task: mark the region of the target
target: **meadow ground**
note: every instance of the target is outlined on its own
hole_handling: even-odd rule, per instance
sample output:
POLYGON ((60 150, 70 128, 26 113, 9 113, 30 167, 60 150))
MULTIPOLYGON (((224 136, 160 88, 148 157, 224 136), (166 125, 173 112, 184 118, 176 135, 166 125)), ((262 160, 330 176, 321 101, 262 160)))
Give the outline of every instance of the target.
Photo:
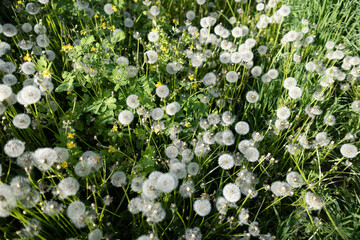
POLYGON ((359 152, 360 114, 360 0, 215 0, 151 0, 87 0, 1 0, 0 5, 0 110, 1 119, 0 140, 1 147, 0 184, 0 239, 127 239, 151 240, 162 239, 198 240, 203 239, 315 240, 360 239, 360 156, 359 152))

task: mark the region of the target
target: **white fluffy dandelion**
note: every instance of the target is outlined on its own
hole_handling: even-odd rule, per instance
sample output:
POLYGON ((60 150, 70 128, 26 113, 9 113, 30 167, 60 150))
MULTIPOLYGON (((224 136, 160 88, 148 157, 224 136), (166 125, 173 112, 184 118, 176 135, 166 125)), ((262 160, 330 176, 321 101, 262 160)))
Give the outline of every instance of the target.
POLYGON ((24 113, 20 113, 22 114, 17 114, 13 119, 13 125, 17 128, 21 129, 25 129, 29 127, 31 123, 31 119, 29 115, 24 113))
POLYGON ((11 87, 5 84, 0 84, 0 102, 1 102, 7 99, 11 96, 13 92, 11 87))
POLYGON ((166 106, 166 113, 171 116, 175 115, 176 113, 180 111, 181 107, 179 103, 178 102, 174 102, 169 104, 166 106))
POLYGON ((126 102, 127 106, 134 109, 138 107, 140 103, 138 99, 138 96, 134 94, 132 94, 128 96, 126 100, 126 102))
POLYGON ((110 15, 114 13, 115 12, 114 10, 114 6, 110 3, 108 3, 104 5, 104 10, 106 14, 110 15))
POLYGON ((218 159, 218 163, 221 168, 226 170, 231 169, 234 165, 235 164, 233 156, 229 154, 223 154, 221 155, 220 155, 218 159))
POLYGON ((211 212, 211 204, 209 200, 205 199, 197 199, 194 203, 194 209, 195 211, 198 215, 203 217, 207 215, 211 212))
POLYGON ((152 118, 156 121, 160 120, 162 119, 164 115, 164 111, 160 108, 154 108, 156 109, 152 109, 150 114, 152 118))
POLYGON ((156 95, 161 98, 166 98, 169 94, 170 93, 169 88, 165 85, 160 85, 162 86, 158 86, 156 89, 156 95))
POLYGON ((291 187, 288 183, 279 181, 278 181, 271 183, 271 191, 272 191, 274 195, 279 196, 286 196, 290 194, 291 192, 291 187))
POLYGON ((355 145, 351 144, 343 144, 340 149, 341 154, 346 158, 355 158, 358 154, 359 153, 358 149, 355 145))
POLYGON ((294 188, 298 188, 305 184, 305 183, 302 177, 298 172, 294 171, 293 171, 289 173, 288 173, 286 177, 286 181, 290 184, 290 186, 294 188))
POLYGON ((35 156, 34 162, 38 168, 42 171, 46 171, 50 170, 52 166, 55 162, 57 159, 57 154, 55 150, 51 148, 39 148, 34 152, 35 156))
POLYGON ((284 88, 285 88, 289 90, 292 88, 296 87, 297 82, 295 78, 291 77, 289 77, 285 79, 283 83, 284 88))
POLYGON ((321 196, 313 194, 312 192, 308 191, 307 191, 305 195, 305 202, 308 204, 309 208, 316 210, 320 210, 325 204, 323 198, 321 196))
POLYGON ((239 188, 236 184, 230 183, 229 183, 225 185, 222 192, 224 197, 227 201, 235 203, 236 202, 240 199, 241 195, 241 192, 239 188))
POLYGON ((301 97, 303 92, 302 93, 302 89, 298 87, 294 87, 290 89, 289 92, 289 96, 293 99, 297 99, 301 97))
POLYGON ((290 117, 291 113, 288 107, 284 106, 282 107, 277 109, 276 113, 278 118, 284 120, 288 119, 290 117))
POLYGON ((158 57, 157 53, 156 52, 152 50, 149 50, 145 52, 145 56, 146 55, 148 59, 148 63, 150 64, 154 64, 157 61, 158 57))
POLYGON ((134 116, 132 112, 128 110, 125 110, 121 112, 120 113, 118 117, 119 122, 123 125, 128 125, 134 120, 134 116))
POLYGON ((260 155, 258 149, 254 147, 249 147, 245 150, 244 155, 244 157, 250 162, 256 162, 259 158, 260 155))
POLYGON ((127 184, 126 179, 126 174, 124 172, 120 171, 117 171, 112 174, 110 179, 113 186, 118 187, 122 187, 126 185, 127 184))
POLYGON ((165 193, 169 193, 173 191, 177 186, 178 184, 178 180, 176 176, 174 174, 170 173, 167 173, 160 175, 159 178, 158 177, 155 187, 160 191, 165 193))
POLYGON ((238 73, 234 71, 229 71, 226 75, 226 80, 230 83, 235 83, 238 79, 238 73))
POLYGON ((152 32, 148 33, 148 37, 147 35, 149 41, 152 42, 157 42, 159 39, 159 34, 155 31, 150 31, 152 32))
POLYGON ((41 98, 41 92, 37 87, 30 85, 23 87, 22 90, 19 91, 17 95, 17 101, 22 105, 28 105, 37 103, 41 98))
POLYGON ((47 36, 45 35, 39 35, 38 37, 37 35, 36 41, 37 45, 42 48, 45 48, 49 46, 50 42, 47 36))
POLYGON ((12 139, 5 144, 4 149, 5 154, 9 157, 14 158, 19 157, 25 150, 25 143, 17 139, 12 139))
POLYGON ((168 146, 165 150, 165 153, 168 158, 173 159, 171 158, 175 158, 177 157, 179 153, 178 148, 173 145, 168 146))
POLYGON ((69 177, 62 179, 57 186, 59 190, 59 195, 61 199, 64 199, 70 196, 76 195, 80 187, 80 185, 78 181, 74 178, 72 177, 69 177))
POLYGON ((249 132, 250 128, 248 123, 243 121, 238 121, 240 122, 236 123, 235 127, 235 131, 239 134, 241 135, 245 135, 249 132))
POLYGON ((259 94, 255 91, 251 91, 247 92, 246 96, 246 100, 250 103, 255 103, 257 102, 259 98, 259 94))

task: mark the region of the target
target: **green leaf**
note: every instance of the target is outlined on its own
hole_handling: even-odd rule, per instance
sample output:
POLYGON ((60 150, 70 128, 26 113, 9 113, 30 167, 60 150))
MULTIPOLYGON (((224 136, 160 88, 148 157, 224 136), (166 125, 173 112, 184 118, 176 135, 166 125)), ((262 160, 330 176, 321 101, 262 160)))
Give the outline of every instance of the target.
POLYGON ((114 4, 119 8, 119 10, 123 7, 124 3, 124 0, 114 0, 114 4))
POLYGON ((121 31, 117 32, 116 35, 111 38, 112 42, 119 42, 125 39, 126 36, 124 31, 123 33, 122 29, 121 31))
POLYGON ((65 71, 65 72, 62 73, 62 78, 65 80, 54 90, 57 92, 67 91, 72 89, 73 88, 74 76, 70 73, 65 71))
POLYGON ((89 45, 95 41, 95 40, 94 36, 90 35, 92 36, 89 36, 86 40, 85 44, 88 45, 89 45))
POLYGON ((70 79, 69 81, 61 83, 55 90, 55 92, 57 92, 68 91, 72 89, 73 85, 73 83, 74 79, 70 79))
POLYGON ((46 60, 42 55, 38 61, 37 60, 36 69, 39 71, 43 71, 47 69, 47 62, 46 60))
POLYGON ((155 155, 155 147, 148 145, 145 151, 142 151, 141 156, 141 160, 140 158, 139 162, 143 167, 145 172, 148 173, 152 172, 155 168, 155 166, 154 168, 155 163, 154 159, 152 159, 155 155))

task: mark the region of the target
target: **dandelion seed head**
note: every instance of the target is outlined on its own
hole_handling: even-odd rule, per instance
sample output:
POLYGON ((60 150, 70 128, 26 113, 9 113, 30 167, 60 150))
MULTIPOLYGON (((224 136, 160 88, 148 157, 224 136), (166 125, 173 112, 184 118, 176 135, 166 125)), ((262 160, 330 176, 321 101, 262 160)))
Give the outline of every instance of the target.
POLYGON ((234 159, 232 155, 228 154, 223 154, 221 155, 220 155, 218 159, 218 163, 221 168, 226 170, 231 169, 234 165, 234 159))
POLYGON ((340 151, 343 156, 343 157, 348 158, 355 158, 358 154, 359 153, 358 149, 355 145, 351 144, 343 144, 340 149, 340 151))
POLYGON ((271 183, 271 189, 270 189, 273 193, 274 195, 279 196, 286 196, 290 194, 291 192, 291 187, 288 183, 279 181, 278 181, 271 183))
POLYGON ((278 118, 282 120, 285 120, 289 118, 291 114, 291 113, 288 107, 284 106, 282 107, 277 109, 276 113, 278 118))
POLYGON ((57 154, 55 150, 51 148, 39 148, 34 152, 35 156, 35 160, 34 162, 37 167, 42 171, 47 171, 51 169, 52 165, 56 162, 57 158, 57 154))
POLYGON ((138 192, 141 191, 144 180, 142 177, 136 177, 132 179, 131 182, 131 188, 134 192, 138 192))
POLYGON ((17 95, 17 101, 22 105, 29 105, 37 103, 41 98, 41 94, 40 90, 36 87, 31 85, 29 85, 24 87, 19 91, 17 95))
POLYGON ((3 25, 2 26, 2 31, 3 29, 2 33, 7 37, 15 37, 13 36, 17 35, 18 31, 16 27, 13 24, 7 23, 3 25))
POLYGON ((211 204, 209 200, 205 199, 197 199, 194 203, 194 210, 199 216, 203 217, 207 215, 211 212, 211 204))
POLYGON ((318 195, 316 195, 309 191, 307 191, 305 195, 305 201, 308 205, 308 207, 315 210, 319 210, 325 205, 324 201, 322 197, 318 195))
POLYGON ((112 185, 116 187, 122 187, 126 186, 127 183, 126 178, 126 174, 122 171, 115 171, 111 176, 110 180, 111 180, 112 185))
POLYGON ((247 92, 246 96, 246 100, 250 103, 256 103, 259 99, 259 94, 255 91, 250 91, 248 92, 247 92))
POLYGON ((288 173, 286 177, 286 181, 288 182, 290 186, 294 188, 298 188, 305 184, 305 183, 302 177, 298 172, 294 171, 293 171, 289 173, 288 173))
POLYGON ((302 89, 298 87, 294 87, 290 89, 289 92, 289 96, 293 99, 297 99, 301 97, 303 92, 302 93, 302 89))
POLYGON ((229 183, 225 185, 222 192, 224 197, 227 201, 235 203, 236 202, 240 199, 241 195, 240 189, 239 188, 236 184, 230 183, 229 183))
POLYGON ((1 102, 7 99, 11 96, 13 92, 11 86, 4 84, 0 84, 0 102, 1 102))
POLYGON ((25 150, 25 143, 20 140, 13 138, 15 139, 10 140, 5 144, 4 148, 4 152, 8 157, 15 158, 20 156, 25 150))
POLYGON ((244 157, 250 162, 255 162, 259 159, 260 155, 260 154, 257 148, 253 147, 248 147, 244 152, 244 157))
POLYGON ((31 123, 31 119, 29 115, 24 113, 20 113, 22 114, 17 114, 13 119, 13 125, 17 128, 21 129, 25 129, 29 127, 31 123))
POLYGON ((128 96, 126 100, 126 102, 127 106, 134 109, 138 107, 140 103, 138 99, 138 96, 134 94, 132 94, 128 96))
POLYGON ((61 199, 64 199, 70 196, 76 195, 80 187, 80 185, 78 181, 74 178, 72 177, 69 177, 62 179, 57 186, 59 190, 59 195, 61 199))
POLYGON ((134 116, 132 112, 128 110, 124 110, 121 112, 120 113, 118 117, 119 122, 123 125, 128 125, 134 120, 134 116))
POLYGON ((151 110, 150 114, 153 119, 153 120, 157 121, 162 119, 164 115, 164 111, 160 108, 155 108, 151 110))
POLYGON ((162 86, 158 86, 156 89, 156 95, 161 98, 166 98, 169 94, 170 93, 169 88, 165 85, 160 85, 162 86))
POLYGON ((234 71, 229 71, 226 75, 226 80, 230 83, 235 83, 238 79, 238 73, 234 71))
POLYGON ((201 228, 196 227, 194 228, 188 228, 185 232, 185 240, 200 240, 202 239, 202 235, 200 229, 201 228))

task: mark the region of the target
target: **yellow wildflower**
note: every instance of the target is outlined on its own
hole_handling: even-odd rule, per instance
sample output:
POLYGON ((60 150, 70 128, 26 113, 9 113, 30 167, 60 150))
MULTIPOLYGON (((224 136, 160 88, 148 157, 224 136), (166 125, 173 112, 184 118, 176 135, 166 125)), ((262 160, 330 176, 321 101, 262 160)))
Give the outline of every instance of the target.
POLYGON ((82 30, 81 29, 81 33, 80 31, 81 35, 86 35, 86 31, 82 30))
POLYGON ((67 163, 66 161, 65 161, 60 164, 63 168, 66 168, 68 164, 67 163))
POLYGON ((16 2, 19 4, 21 4, 23 2, 20 0, 16 2))
POLYGON ((116 151, 112 145, 109 145, 108 153, 109 152, 116 152, 116 151))
POLYGON ((162 51, 165 51, 166 49, 166 47, 162 45, 161 48, 162 51))
POLYGON ((270 37, 270 41, 273 41, 275 39, 271 38, 270 37))
POLYGON ((92 45, 91 51, 96 51, 96 48, 93 46, 92 45))
POLYGON ((117 7, 116 6, 112 6, 112 8, 111 9, 115 11, 113 12, 117 12, 117 7))
POLYGON ((189 47, 190 50, 193 50, 194 48, 193 44, 192 46, 191 44, 189 47))
POLYGON ((187 127, 190 125, 190 122, 187 122, 184 124, 186 128, 187 127))
POLYGON ((194 75, 192 73, 189 77, 190 80, 194 80, 194 75))
POLYGON ((112 131, 117 131, 118 130, 118 126, 116 125, 115 124, 112 128, 112 131))
POLYGON ((31 62, 31 58, 28 53, 27 55, 23 57, 24 61, 26 61, 31 62))
POLYGON ((96 15, 95 13, 94 18, 98 18, 99 17, 97 13, 96 15))
POLYGON ((63 47, 62 45, 62 50, 65 51, 67 51, 73 49, 73 46, 71 45, 64 45, 63 47))
POLYGON ((76 133, 70 133, 70 131, 67 135, 67 138, 69 138, 73 139, 75 134, 76 133))
POLYGON ((199 37, 199 33, 198 32, 195 36, 197 39, 199 37))
POLYGON ((105 20, 102 18, 100 18, 101 23, 103 21, 105 20))
POLYGON ((70 149, 76 146, 73 141, 71 141, 66 144, 69 149, 70 149))
POLYGON ((160 1, 156 1, 156 4, 159 5, 160 3, 160 1))
POLYGON ((196 86, 197 88, 197 83, 193 83, 191 86, 195 88, 196 86))
POLYGON ((50 73, 48 69, 44 71, 43 70, 42 75, 45 77, 49 77, 50 75, 50 73))
POLYGON ((158 83, 154 86, 157 87, 158 87, 162 85, 162 83, 160 82, 156 82, 158 83))
POLYGON ((157 129, 156 129, 153 131, 157 134, 159 134, 159 130, 157 129))

